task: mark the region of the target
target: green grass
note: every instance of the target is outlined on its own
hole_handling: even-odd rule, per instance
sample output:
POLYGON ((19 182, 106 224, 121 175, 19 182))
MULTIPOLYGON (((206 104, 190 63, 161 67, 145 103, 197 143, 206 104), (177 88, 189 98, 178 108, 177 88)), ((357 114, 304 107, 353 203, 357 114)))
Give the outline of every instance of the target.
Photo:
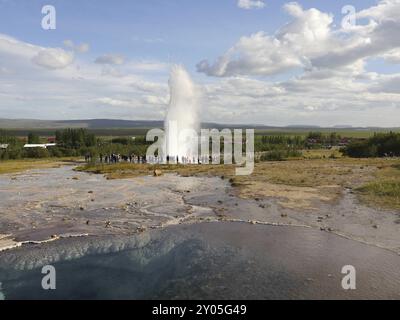
POLYGON ((75 162, 79 160, 78 158, 65 157, 67 158, 56 158, 38 159, 34 159, 12 160, 0 161, 0 174, 4 174, 15 173, 19 172, 33 169, 46 168, 58 167, 66 163, 71 162, 75 162))
POLYGON ((376 174, 375 179, 359 188, 357 190, 360 194, 362 200, 367 203, 376 206, 384 208, 393 209, 400 209, 400 165, 398 164, 385 167, 380 167, 376 174))
POLYGON ((400 181, 384 181, 382 182, 375 182, 367 184, 367 185, 360 188, 358 189, 362 192, 371 193, 375 195, 375 196, 384 197, 392 197, 396 199, 400 204, 400 181))
POLYGON ((337 149, 330 149, 332 150, 324 149, 319 149, 317 150, 303 150, 302 154, 305 159, 326 159, 331 158, 335 159, 340 158, 344 155, 337 149))
POLYGON ((231 165, 176 165, 161 165, 141 164, 119 163, 117 164, 108 165, 100 164, 89 164, 77 167, 75 170, 104 175, 109 179, 116 179, 137 177, 149 175, 153 175, 154 170, 158 169, 162 171, 162 173, 167 173, 178 174, 182 176, 187 176, 208 175, 213 176, 232 175, 234 172, 234 167, 231 165))

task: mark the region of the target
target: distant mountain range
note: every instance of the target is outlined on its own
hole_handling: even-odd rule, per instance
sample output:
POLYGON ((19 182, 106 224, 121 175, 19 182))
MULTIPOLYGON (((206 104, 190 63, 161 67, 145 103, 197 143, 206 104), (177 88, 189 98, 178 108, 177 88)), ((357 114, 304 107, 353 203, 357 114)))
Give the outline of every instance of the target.
MULTIPOLYGON (((69 120, 48 120, 26 119, 0 119, 0 129, 51 129, 74 128, 103 129, 118 129, 141 128, 161 128, 165 125, 163 121, 141 120, 128 120, 106 119, 69 120)), ((277 129, 296 129, 300 130, 311 129, 309 130, 323 129, 323 127, 312 125, 293 125, 284 127, 270 126, 266 125, 234 124, 202 123, 202 127, 207 128, 217 128, 217 129, 229 127, 230 128, 252 128, 260 130, 277 129)), ((358 128, 344 125, 330 127, 329 129, 350 129, 354 130, 371 129, 383 129, 378 127, 358 128)))
POLYGON ((74 120, 47 120, 25 119, 0 119, 0 128, 7 129, 51 129, 74 128, 103 129, 141 128, 150 128, 163 126, 163 121, 138 121, 124 120, 102 119, 74 120))

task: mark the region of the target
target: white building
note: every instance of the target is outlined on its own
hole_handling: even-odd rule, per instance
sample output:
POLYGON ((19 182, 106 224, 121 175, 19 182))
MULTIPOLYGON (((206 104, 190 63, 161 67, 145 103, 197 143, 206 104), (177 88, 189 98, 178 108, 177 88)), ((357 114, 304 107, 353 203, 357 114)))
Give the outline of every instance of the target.
POLYGON ((26 144, 25 143, 24 148, 42 148, 46 149, 48 147, 56 146, 56 143, 50 143, 48 144, 26 144))

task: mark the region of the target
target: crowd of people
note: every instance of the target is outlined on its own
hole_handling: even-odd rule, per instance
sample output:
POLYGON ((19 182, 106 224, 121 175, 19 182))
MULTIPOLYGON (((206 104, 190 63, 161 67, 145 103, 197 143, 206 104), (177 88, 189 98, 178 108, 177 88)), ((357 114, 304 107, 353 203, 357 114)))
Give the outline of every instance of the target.
MULTIPOLYGON (((220 157, 218 156, 207 156, 193 157, 189 157, 181 156, 183 157, 166 156, 165 158, 160 156, 148 156, 150 157, 135 155, 133 154, 129 155, 125 155, 117 154, 111 153, 113 154, 100 154, 96 162, 107 164, 114 164, 122 162, 128 163, 141 164, 149 163, 152 164, 162 164, 166 163, 179 164, 198 164, 219 163, 220 157)), ((85 154, 85 162, 93 162, 93 158, 91 154, 85 154)))
POLYGON ((147 163, 146 158, 145 156, 137 156, 133 154, 129 155, 124 155, 112 153, 113 154, 105 154, 107 155, 100 154, 98 159, 100 163, 112 164, 121 163, 119 162, 139 163, 147 163))

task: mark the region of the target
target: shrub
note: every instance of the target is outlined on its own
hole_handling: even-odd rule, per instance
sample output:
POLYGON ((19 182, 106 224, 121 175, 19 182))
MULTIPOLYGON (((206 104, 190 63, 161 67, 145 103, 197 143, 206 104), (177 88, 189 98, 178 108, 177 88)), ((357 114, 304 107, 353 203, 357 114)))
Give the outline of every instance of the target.
POLYGON ((41 148, 29 148, 24 150, 25 156, 25 157, 32 158, 45 158, 50 156, 50 155, 47 149, 41 148))
POLYGON ((276 149, 278 150, 273 150, 265 153, 260 157, 260 161, 283 161, 289 158, 294 157, 301 157, 301 152, 297 150, 291 149, 283 150, 285 149, 276 149))
POLYGON ((387 134, 376 134, 371 138, 367 140, 363 141, 356 141, 350 144, 343 150, 345 154, 351 157, 360 158, 378 157, 391 156, 400 156, 400 134, 391 132, 387 134))

